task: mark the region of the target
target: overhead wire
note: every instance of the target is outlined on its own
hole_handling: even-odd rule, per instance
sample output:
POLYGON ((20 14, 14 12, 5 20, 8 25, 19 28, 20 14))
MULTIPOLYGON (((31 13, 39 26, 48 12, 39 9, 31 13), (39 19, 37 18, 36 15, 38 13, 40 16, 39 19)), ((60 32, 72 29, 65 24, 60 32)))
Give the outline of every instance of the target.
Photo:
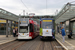
MULTIPOLYGON (((26 8, 31 12, 29 9, 22 0, 21 1, 26 8)), ((46 15, 47 13, 47 0, 46 1, 46 15)))
POLYGON ((26 8, 31 12, 29 9, 22 0, 21 1, 26 8))

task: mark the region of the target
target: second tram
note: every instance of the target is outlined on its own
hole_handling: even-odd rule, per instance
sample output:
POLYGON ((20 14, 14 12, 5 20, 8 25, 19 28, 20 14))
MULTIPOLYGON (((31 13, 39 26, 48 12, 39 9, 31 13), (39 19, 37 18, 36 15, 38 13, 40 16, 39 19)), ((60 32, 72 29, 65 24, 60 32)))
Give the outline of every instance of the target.
POLYGON ((46 39, 50 38, 55 39, 55 35, 54 24, 54 19, 48 18, 43 18, 41 19, 40 20, 40 38, 42 39, 46 39))

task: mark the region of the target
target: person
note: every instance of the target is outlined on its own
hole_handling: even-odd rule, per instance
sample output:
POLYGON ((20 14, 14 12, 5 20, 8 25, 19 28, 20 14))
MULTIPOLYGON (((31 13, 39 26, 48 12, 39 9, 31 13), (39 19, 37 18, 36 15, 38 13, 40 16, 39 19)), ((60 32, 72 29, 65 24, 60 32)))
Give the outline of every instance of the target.
POLYGON ((72 31, 70 31, 70 35, 72 36, 72 31))
POLYGON ((64 28, 62 25, 61 30, 63 41, 64 43, 65 41, 65 34, 66 36, 64 28))
POLYGON ((55 38, 55 30, 53 29, 52 33, 53 31, 53 38, 55 38))
POLYGON ((16 27, 16 36, 18 36, 18 29, 16 27))
POLYGON ((71 30, 68 36, 68 38, 72 38, 72 32, 71 30))
POLYGON ((15 37, 16 33, 16 31, 14 27, 13 29, 13 37, 15 37))

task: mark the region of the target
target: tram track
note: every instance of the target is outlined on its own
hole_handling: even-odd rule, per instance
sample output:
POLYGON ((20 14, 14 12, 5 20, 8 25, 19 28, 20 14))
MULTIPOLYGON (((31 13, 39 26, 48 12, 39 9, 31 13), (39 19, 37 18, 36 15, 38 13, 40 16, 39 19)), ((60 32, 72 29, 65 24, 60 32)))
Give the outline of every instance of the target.
POLYGON ((9 43, 1 45, 0 46, 0 50, 65 50, 56 40, 52 41, 49 40, 49 41, 44 40, 46 41, 41 41, 39 37, 36 38, 32 40, 26 41, 13 41, 9 43))
POLYGON ((27 42, 28 44, 29 45, 25 44, 16 50, 25 50, 23 49, 28 50, 65 50, 56 40, 54 41, 45 41, 37 40, 40 38, 36 38, 35 40, 27 42), (24 46, 25 46, 25 47, 24 48, 24 46))
POLYGON ((20 44, 11 50, 15 50, 27 42, 24 42, 20 44))
POLYGON ((15 50, 19 47, 27 42, 28 41, 21 41, 23 42, 19 41, 13 41, 11 42, 6 44, 0 45, 0 50, 15 50), (8 45, 7 46, 7 44, 8 44, 8 45))
POLYGON ((0 46, 0 50, 1 50, 14 44, 18 42, 19 41, 12 41, 12 42, 1 45, 0 46))

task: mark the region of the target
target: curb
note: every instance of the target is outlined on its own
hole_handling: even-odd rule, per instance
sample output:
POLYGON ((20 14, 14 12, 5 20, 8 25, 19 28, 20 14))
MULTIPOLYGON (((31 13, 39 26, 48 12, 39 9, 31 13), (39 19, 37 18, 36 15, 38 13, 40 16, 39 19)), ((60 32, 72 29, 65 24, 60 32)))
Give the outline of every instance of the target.
POLYGON ((68 50, 68 48, 67 48, 57 39, 55 40, 66 50, 68 50))
POLYGON ((14 40, 5 41, 7 42, 0 43, 0 45, 8 43, 13 41, 17 39, 12 39, 14 40))

